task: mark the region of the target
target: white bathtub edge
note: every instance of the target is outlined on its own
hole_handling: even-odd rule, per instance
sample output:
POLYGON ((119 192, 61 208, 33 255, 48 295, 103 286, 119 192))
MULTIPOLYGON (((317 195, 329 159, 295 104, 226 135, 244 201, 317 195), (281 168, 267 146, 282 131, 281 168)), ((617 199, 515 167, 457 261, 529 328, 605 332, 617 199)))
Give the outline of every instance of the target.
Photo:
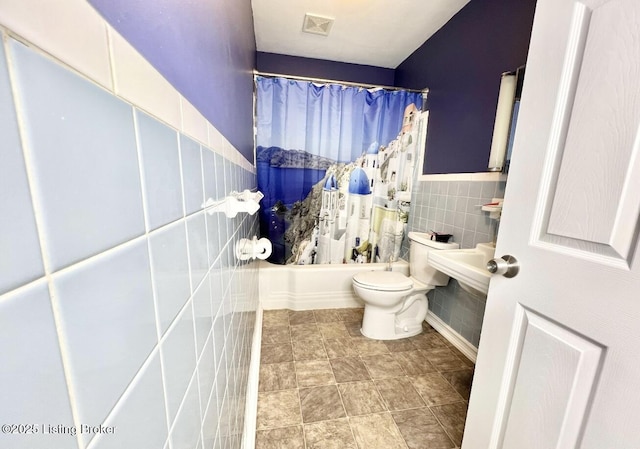
POLYGON ((475 363, 477 356, 477 348, 470 343, 452 328, 431 311, 428 311, 425 321, 430 325, 468 358, 475 363))

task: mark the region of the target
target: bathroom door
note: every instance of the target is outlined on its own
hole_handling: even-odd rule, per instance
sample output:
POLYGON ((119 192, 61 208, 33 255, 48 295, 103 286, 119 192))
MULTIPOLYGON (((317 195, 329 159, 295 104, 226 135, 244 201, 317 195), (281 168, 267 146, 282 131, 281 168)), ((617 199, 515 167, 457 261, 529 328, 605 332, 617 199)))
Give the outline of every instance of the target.
POLYGON ((494 276, 491 280, 462 449, 571 449, 640 449, 640 249, 638 245, 640 202, 640 0, 538 0, 520 112, 496 255, 513 255, 520 263, 520 272, 514 277, 494 276))

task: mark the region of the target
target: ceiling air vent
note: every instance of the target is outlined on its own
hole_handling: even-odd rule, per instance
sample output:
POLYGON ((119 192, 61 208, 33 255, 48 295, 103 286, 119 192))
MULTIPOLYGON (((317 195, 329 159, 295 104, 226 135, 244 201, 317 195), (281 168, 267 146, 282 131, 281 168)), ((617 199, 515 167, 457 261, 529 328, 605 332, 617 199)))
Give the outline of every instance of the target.
POLYGON ((304 32, 321 35, 328 36, 329 32, 334 21, 333 18, 319 16, 307 13, 305 14, 302 31, 304 32))

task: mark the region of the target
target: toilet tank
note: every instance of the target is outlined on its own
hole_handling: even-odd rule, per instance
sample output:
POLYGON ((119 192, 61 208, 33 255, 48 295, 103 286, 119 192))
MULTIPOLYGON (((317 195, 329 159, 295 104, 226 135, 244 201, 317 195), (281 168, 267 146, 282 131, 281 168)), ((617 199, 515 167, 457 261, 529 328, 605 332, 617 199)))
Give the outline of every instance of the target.
POLYGON ((444 243, 431 240, 431 234, 416 232, 409 232, 408 236, 410 240, 410 276, 425 284, 435 286, 442 286, 447 285, 450 277, 432 267, 428 263, 428 255, 430 251, 446 250, 451 249, 459 249, 459 243, 444 243))

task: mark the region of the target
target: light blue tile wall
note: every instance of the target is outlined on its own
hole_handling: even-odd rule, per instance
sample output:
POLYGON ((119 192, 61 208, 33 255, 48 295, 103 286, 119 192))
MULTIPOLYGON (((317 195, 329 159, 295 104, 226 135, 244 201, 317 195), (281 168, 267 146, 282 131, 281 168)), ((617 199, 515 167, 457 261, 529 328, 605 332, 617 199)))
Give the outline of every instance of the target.
MULTIPOLYGON (((493 239, 495 222, 489 218, 488 213, 481 211, 481 205, 491 202, 492 198, 503 198, 506 181, 420 181, 414 184, 408 227, 409 231, 426 232, 430 230, 452 234, 452 241, 459 243, 461 248, 473 248, 477 243, 489 242, 493 239)), ((438 287, 428 294, 430 310, 474 346, 478 346, 485 305, 485 299, 470 294, 464 291, 455 280, 451 279, 447 287, 438 287)), ((403 255, 408 260, 408 240, 403 241, 403 255)))
POLYGON ((206 197, 220 198, 230 191, 256 187, 255 175, 159 121, 32 48, 7 37, 0 49, 0 131, 3 141, 0 158, 0 355, 1 423, 61 425, 68 429, 79 424, 116 426, 113 434, 58 435, 41 432, 36 435, 0 435, 0 446, 15 449, 39 447, 72 448, 240 448, 242 435, 248 368, 258 295, 256 265, 236 260, 233 250, 236 241, 258 233, 257 216, 242 214, 231 220, 220 214, 207 215, 202 206, 206 197))

